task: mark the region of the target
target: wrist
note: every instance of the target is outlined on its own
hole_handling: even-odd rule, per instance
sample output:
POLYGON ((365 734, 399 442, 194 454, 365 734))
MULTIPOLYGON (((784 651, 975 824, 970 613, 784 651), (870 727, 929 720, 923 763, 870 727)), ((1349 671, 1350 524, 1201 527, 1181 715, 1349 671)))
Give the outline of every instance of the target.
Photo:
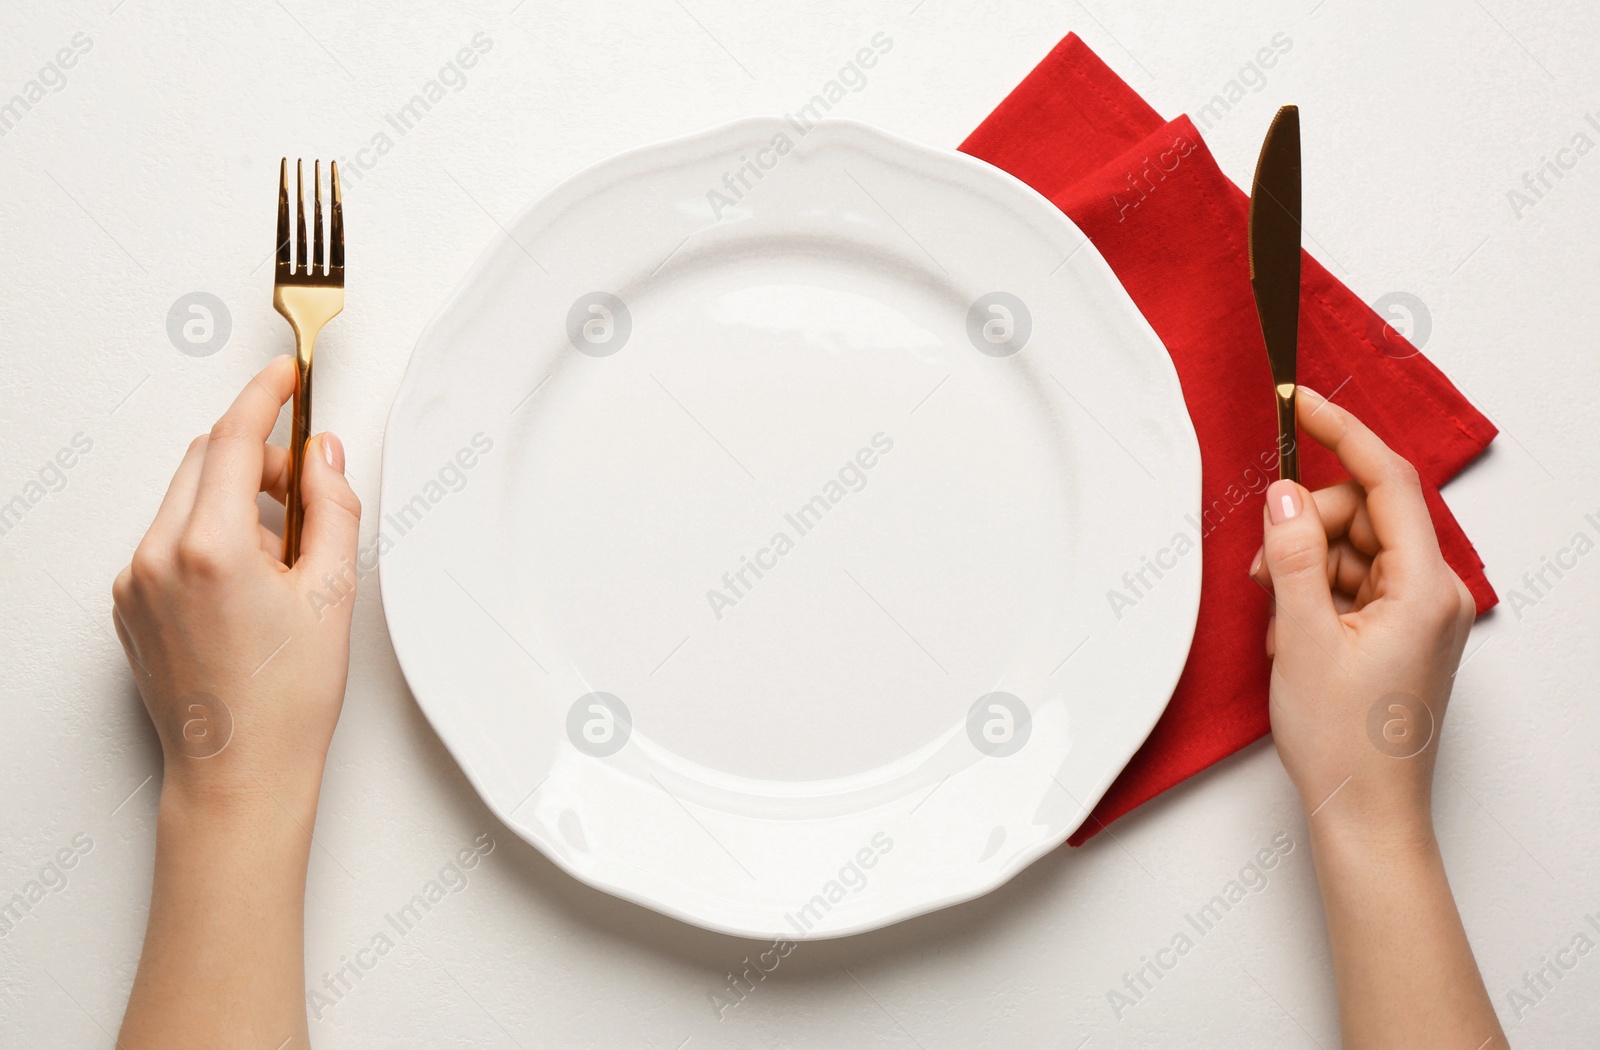
POLYGON ((1293 777, 1312 836, 1328 840, 1330 845, 1346 841, 1356 844, 1380 843, 1398 848, 1420 848, 1434 842, 1431 799, 1432 764, 1399 769, 1392 758, 1374 755, 1377 765, 1354 760, 1344 765, 1342 781, 1333 771, 1324 768, 1318 775, 1293 777))
POLYGON ((320 789, 320 773, 290 776, 279 774, 260 775, 251 773, 220 775, 218 770, 194 768, 193 760, 181 763, 167 762, 161 789, 159 815, 162 826, 191 839, 256 841, 280 851, 288 844, 301 843, 299 851, 308 852, 320 789))
POLYGON ((1427 806, 1405 806, 1379 814, 1365 813, 1330 813, 1331 806, 1308 818, 1308 828, 1314 853, 1331 861, 1369 861, 1387 864, 1405 864, 1429 860, 1438 855, 1439 849, 1432 824, 1431 811, 1427 806))

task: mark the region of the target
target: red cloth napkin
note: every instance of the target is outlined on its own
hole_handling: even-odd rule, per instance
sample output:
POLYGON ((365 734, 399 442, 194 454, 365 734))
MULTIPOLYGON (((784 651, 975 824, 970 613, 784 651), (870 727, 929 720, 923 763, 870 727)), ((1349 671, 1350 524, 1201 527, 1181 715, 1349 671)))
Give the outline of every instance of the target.
MULTIPOLYGON (((1073 34, 1065 38, 959 148, 1017 176, 1058 205, 1096 245, 1172 355, 1199 441, 1202 462, 1203 574, 1198 621, 1188 661, 1162 719, 1070 843, 1079 845, 1116 818, 1268 733, 1268 663, 1262 646, 1271 599, 1246 573, 1261 539, 1261 456, 1276 449, 1276 422, 1268 363, 1247 274, 1247 195, 1223 175, 1188 116, 1166 122, 1073 34)), ((1497 431, 1439 371, 1309 254, 1303 256, 1299 380, 1355 413, 1419 470, 1445 559, 1473 591, 1480 614, 1498 601, 1473 547, 1439 496, 1438 488, 1484 450, 1497 431)), ((1333 455, 1301 436, 1302 481, 1314 490, 1346 478, 1333 455)), ((1307 193, 1315 194, 1317 173, 1307 171, 1307 193)))

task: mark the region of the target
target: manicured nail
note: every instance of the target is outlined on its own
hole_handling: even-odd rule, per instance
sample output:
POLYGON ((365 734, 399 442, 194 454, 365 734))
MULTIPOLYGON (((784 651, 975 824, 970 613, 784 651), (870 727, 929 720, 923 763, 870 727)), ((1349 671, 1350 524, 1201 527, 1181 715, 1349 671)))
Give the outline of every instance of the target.
POLYGON ((1262 565, 1264 556, 1264 552, 1263 548, 1258 548, 1251 563, 1248 575, 1253 576, 1259 571, 1262 565))
POLYGON ((323 435, 320 443, 326 460, 331 468, 343 471, 344 455, 342 444, 335 434, 327 432, 323 435))
POLYGON ((1309 387, 1299 383, 1298 388, 1299 392, 1321 401, 1327 400, 1321 394, 1309 387))
POLYGON ((1266 495, 1269 512, 1273 524, 1280 524, 1295 517, 1301 510, 1300 496, 1298 487, 1292 480, 1280 479, 1269 486, 1266 495))

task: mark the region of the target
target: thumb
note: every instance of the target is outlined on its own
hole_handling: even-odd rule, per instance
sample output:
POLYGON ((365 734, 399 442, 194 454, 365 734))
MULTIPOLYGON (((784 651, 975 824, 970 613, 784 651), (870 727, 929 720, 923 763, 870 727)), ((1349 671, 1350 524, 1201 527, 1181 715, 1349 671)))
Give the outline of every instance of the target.
POLYGON ((356 557, 361 505, 344 474, 345 458, 342 442, 329 431, 308 440, 301 481, 304 515, 300 558, 295 565, 318 580, 325 573, 337 576, 351 571, 356 557))
POLYGON ((1316 504, 1307 490, 1293 481, 1279 480, 1270 485, 1266 493, 1266 522, 1264 527, 1263 558, 1271 577, 1277 605, 1277 626, 1280 631, 1300 629, 1320 640, 1332 634, 1338 622, 1327 576, 1328 549, 1325 529, 1316 504))

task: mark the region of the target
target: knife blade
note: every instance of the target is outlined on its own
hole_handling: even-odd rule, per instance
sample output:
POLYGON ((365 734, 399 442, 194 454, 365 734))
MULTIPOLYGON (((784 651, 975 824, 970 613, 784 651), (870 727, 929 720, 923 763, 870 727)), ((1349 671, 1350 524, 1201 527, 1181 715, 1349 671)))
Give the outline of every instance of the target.
POLYGON ((1268 129, 1255 170, 1250 203, 1248 234, 1250 279, 1274 382, 1279 428, 1280 478, 1300 480, 1296 439, 1296 372, 1301 260, 1301 160, 1299 119, 1296 105, 1281 106, 1268 129))

